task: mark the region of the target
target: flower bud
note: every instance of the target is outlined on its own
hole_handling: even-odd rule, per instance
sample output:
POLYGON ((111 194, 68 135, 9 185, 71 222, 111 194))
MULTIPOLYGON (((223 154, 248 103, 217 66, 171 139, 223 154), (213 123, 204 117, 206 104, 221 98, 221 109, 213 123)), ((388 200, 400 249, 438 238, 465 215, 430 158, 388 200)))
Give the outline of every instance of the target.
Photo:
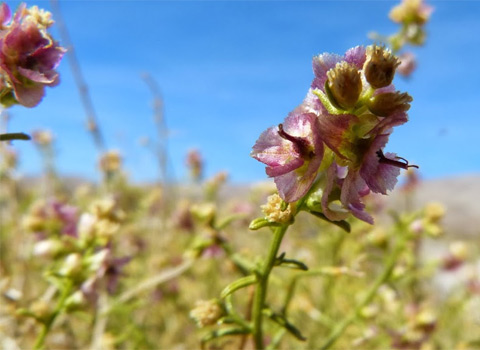
POLYGON ((82 257, 80 254, 76 253, 70 253, 66 258, 64 263, 60 269, 59 272, 60 275, 68 277, 73 277, 77 275, 81 272, 82 268, 82 257))
POLYGON ((360 73, 356 67, 344 61, 343 61, 336 64, 336 66, 327 72, 327 78, 326 91, 333 104, 342 108, 343 109, 349 109, 355 106, 358 100, 362 90, 362 85, 360 73))
POLYGON ((451 255, 455 258, 463 261, 467 259, 469 254, 468 253, 468 247, 466 243, 462 241, 454 241, 456 242, 452 242, 449 246, 449 251, 451 255))
POLYGON ((198 219, 208 225, 212 224, 214 219, 216 215, 216 208, 214 204, 212 203, 203 203, 199 204, 196 204, 191 206, 191 213, 198 219))
POLYGON ((82 310, 87 304, 87 300, 84 294, 81 290, 78 290, 68 297, 65 302, 65 308, 67 312, 70 312, 82 310))
POLYGON ((99 164, 101 170, 105 172, 114 172, 119 171, 122 165, 122 157, 119 151, 115 150, 111 150, 106 152, 101 156, 99 164))
POLYGON ((47 239, 38 242, 34 244, 33 251, 33 255, 36 256, 49 257, 53 257, 59 253, 63 250, 63 246, 61 242, 59 240, 55 239, 47 239))
POLYGON ((396 68, 400 63, 396 57, 391 52, 391 51, 383 47, 374 45, 367 47, 367 59, 364 65, 364 72, 366 79, 374 89, 385 87, 392 83, 395 73, 396 68))
POLYGON ((368 107, 370 111, 378 116, 385 117, 391 115, 395 112, 403 111, 404 112, 408 111, 410 107, 410 103, 414 99, 407 93, 401 93, 398 91, 394 92, 389 92, 380 94, 372 98, 368 103, 368 107))
POLYGON ((206 326, 215 324, 219 320, 223 313, 223 311, 217 300, 213 299, 208 301, 197 301, 195 308, 190 311, 190 317, 197 323, 198 327, 202 328, 206 326))
POLYGON ((397 23, 415 23, 420 25, 425 24, 428 20, 433 10, 430 6, 426 5, 420 0, 403 0, 402 3, 396 6, 390 11, 389 16, 391 20, 397 23))
POLYGON ((433 202, 426 205, 425 210, 425 218, 428 222, 437 223, 445 216, 445 212, 446 212, 445 208, 441 203, 435 202, 433 202))

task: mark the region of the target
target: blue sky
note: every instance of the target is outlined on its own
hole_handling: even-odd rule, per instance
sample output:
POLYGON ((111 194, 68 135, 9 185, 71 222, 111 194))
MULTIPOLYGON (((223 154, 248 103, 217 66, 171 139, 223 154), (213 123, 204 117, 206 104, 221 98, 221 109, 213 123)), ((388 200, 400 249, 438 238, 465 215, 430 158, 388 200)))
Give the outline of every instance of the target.
MULTIPOLYGON (((206 161, 206 176, 226 169, 235 183, 265 179, 264 166, 249 156, 252 145, 263 130, 280 122, 304 97, 313 77, 311 62, 312 56, 325 52, 343 53, 350 47, 370 44, 367 34, 372 31, 390 35, 398 28, 386 16, 396 1, 61 1, 60 5, 95 106, 109 148, 122 150, 126 169, 132 179, 138 181, 154 180, 158 175, 156 159, 137 141, 144 136, 156 139, 151 106, 151 95, 140 75, 147 71, 158 81, 163 93, 167 123, 171 131, 169 142, 170 157, 177 179, 187 178, 183 162, 189 148, 199 148, 206 161)), ((480 54, 480 1, 430 1, 436 9, 427 28, 429 34, 426 46, 414 49, 420 64, 411 79, 396 78, 396 87, 414 96, 409 122, 395 130, 386 149, 402 156, 419 165, 423 177, 432 178, 480 172, 480 147, 477 142, 480 130, 480 118, 478 114, 480 71, 478 60, 480 54)), ((59 67, 62 83, 48 92, 38 108, 13 107, 9 130, 30 132, 36 129, 50 129, 56 136, 57 166, 61 173, 99 179, 96 164, 98 155, 84 126, 85 116, 66 58, 59 67)), ((15 142, 21 157, 21 172, 37 175, 41 169, 40 159, 32 142, 15 142)), ((37 1, 26 4, 51 9, 48 1, 37 1)), ((6 2, 15 9, 19 2, 6 2)), ((53 27, 52 34, 59 39, 58 31, 53 27)))

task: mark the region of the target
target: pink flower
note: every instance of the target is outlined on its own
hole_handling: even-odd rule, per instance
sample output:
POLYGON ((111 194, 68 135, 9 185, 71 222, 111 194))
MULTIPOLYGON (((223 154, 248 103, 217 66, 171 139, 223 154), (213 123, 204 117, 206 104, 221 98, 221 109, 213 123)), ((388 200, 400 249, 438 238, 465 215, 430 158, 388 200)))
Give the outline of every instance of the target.
POLYGON ((3 4, 0 10, 0 21, 2 28, 0 35, 0 70, 2 77, 0 85, 1 91, 1 103, 5 105, 16 103, 29 107, 34 107, 40 102, 44 95, 44 86, 55 86, 60 81, 56 69, 66 50, 58 45, 47 32, 47 28, 53 23, 50 19, 50 14, 39 9, 35 6, 27 9, 25 4, 21 4, 14 16, 13 20, 9 25, 10 12, 7 6, 3 4))
POLYGON ((412 99, 408 94, 395 91, 392 81, 399 61, 388 49, 376 46, 351 48, 342 56, 331 54, 323 54, 313 58, 314 79, 303 103, 292 112, 278 128, 271 128, 262 133, 253 148, 252 156, 267 165, 266 174, 274 178, 280 195, 285 202, 293 202, 305 196, 317 177, 320 169, 325 169, 324 177, 319 177, 323 190, 321 203, 324 214, 331 220, 343 220, 349 212, 360 219, 373 224, 373 218, 364 211, 365 207, 361 198, 371 192, 385 194, 395 186, 401 168, 406 169, 411 167, 406 160, 391 153, 384 154, 383 150, 394 127, 403 124, 408 120, 406 112, 412 99))
POLYGON ((341 189, 340 201, 345 209, 349 210, 353 215, 366 222, 373 223, 372 217, 365 210, 361 198, 370 192, 385 194, 395 186, 401 168, 407 169, 410 165, 392 153, 383 154, 383 150, 394 127, 405 123, 408 119, 405 111, 408 110, 411 99, 407 94, 394 93, 394 86, 390 83, 393 77, 389 71, 397 65, 391 54, 382 48, 370 47, 365 50, 359 46, 348 51, 343 57, 329 54, 324 54, 314 58, 315 79, 307 97, 310 106, 318 111, 321 132, 326 144, 335 154, 335 159, 327 174, 327 185, 323 194, 322 203, 325 215, 333 220, 339 219, 338 214, 328 208, 331 194, 335 188, 341 189), (321 99, 322 93, 327 95, 330 84, 328 72, 346 63, 365 77, 362 81, 362 91, 355 106, 347 111, 340 111, 336 114, 332 114, 321 99), (369 78, 382 87, 375 89, 369 83, 369 78), (346 167, 340 176, 336 169, 340 166, 346 167), (384 68, 386 73, 374 71, 384 68), (368 66, 369 76, 364 75, 368 66), (375 65, 368 64, 375 59, 375 65), (315 94, 320 97, 315 99, 315 94))
POLYGON ((319 123, 316 115, 307 111, 304 105, 301 105, 287 116, 283 124, 268 129, 262 133, 254 146, 251 154, 254 158, 267 165, 266 170, 267 175, 274 178, 281 198, 287 202, 294 202, 304 196, 312 186, 323 158, 324 148, 323 143, 320 137, 319 123))

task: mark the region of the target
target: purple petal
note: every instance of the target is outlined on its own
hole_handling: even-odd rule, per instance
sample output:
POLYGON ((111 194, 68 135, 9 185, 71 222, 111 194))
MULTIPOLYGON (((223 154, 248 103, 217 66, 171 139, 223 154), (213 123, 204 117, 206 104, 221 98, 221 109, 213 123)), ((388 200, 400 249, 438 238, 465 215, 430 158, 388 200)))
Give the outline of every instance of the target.
POLYGON ((357 46, 348 50, 345 54, 344 59, 346 62, 355 65, 358 69, 362 69, 366 59, 366 51, 365 47, 361 46, 357 46))
POLYGON ((327 79, 327 75, 326 74, 331 68, 335 67, 336 63, 342 61, 342 57, 338 55, 334 54, 324 53, 313 58, 313 69, 315 76, 311 86, 313 89, 317 88, 324 91, 324 86, 327 79))
POLYGON ((44 95, 44 85, 36 84, 30 87, 27 87, 21 84, 14 84, 14 93, 15 97, 20 104, 26 107, 34 107, 39 104, 42 99, 44 95))
POLYGON ((373 129, 368 132, 368 135, 389 134, 391 133, 393 127, 401 125, 408 121, 408 115, 404 112, 397 112, 387 117, 383 118, 373 129))
POLYGON ((11 12, 9 7, 6 3, 2 3, 0 6, 0 23, 2 27, 6 25, 11 19, 11 12))
POLYGON ((20 67, 18 67, 18 72, 23 76, 35 82, 40 83, 48 84, 54 82, 55 80, 55 76, 51 77, 49 77, 44 74, 40 72, 20 67))
POLYGON ((368 193, 368 189, 366 184, 362 177, 355 171, 349 168, 349 172, 346 177, 344 181, 342 186, 341 197, 340 199, 343 205, 351 211, 354 216, 368 223, 373 224, 373 218, 369 214, 364 211, 365 205, 361 202, 361 197, 368 193))
POLYGON ((292 143, 280 137, 278 133, 278 127, 271 127, 262 133, 253 147, 251 155, 254 158, 268 166, 267 171, 274 175, 269 176, 277 176, 293 170, 303 165, 303 161, 298 153, 295 151, 292 143))
POLYGON ((308 164, 306 169, 300 168, 283 175, 275 177, 274 181, 275 181, 280 196, 284 201, 289 203, 297 201, 305 195, 311 187, 316 177, 322 158, 323 157, 315 157, 308 164))
POLYGON ((323 192, 321 201, 323 213, 329 220, 336 221, 345 219, 348 215, 348 212, 334 211, 329 208, 330 198, 329 198, 331 193, 339 178, 339 174, 338 172, 339 168, 336 163, 332 163, 330 167, 327 169, 326 176, 326 183, 323 192))
MULTIPOLYGON (((372 144, 369 151, 365 156, 364 161, 360 170, 360 174, 372 192, 386 194, 388 190, 392 190, 397 182, 397 178, 400 173, 400 168, 389 164, 379 162, 379 158, 376 152, 384 147, 388 140, 388 135, 379 135, 372 144)), ((394 159, 396 154, 388 153, 385 156, 390 159, 394 159)))

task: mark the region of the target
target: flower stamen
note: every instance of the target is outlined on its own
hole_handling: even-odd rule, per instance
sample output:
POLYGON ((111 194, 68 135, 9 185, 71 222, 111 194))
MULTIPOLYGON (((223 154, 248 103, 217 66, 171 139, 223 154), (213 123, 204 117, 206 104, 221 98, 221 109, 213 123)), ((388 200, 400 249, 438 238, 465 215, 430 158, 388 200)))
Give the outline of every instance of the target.
POLYGON ((381 149, 379 149, 376 153, 379 158, 379 162, 382 163, 387 164, 401 168, 407 170, 411 167, 419 169, 418 168, 420 167, 417 165, 410 165, 408 161, 405 158, 396 156, 395 159, 398 159, 404 161, 402 162, 396 160, 390 159, 386 157, 381 149))
POLYGON ((304 158, 311 158, 314 156, 314 152, 309 148, 311 148, 307 140, 301 137, 292 136, 284 131, 283 126, 284 125, 280 124, 278 126, 278 134, 280 137, 293 143, 294 146, 296 151, 304 158))

